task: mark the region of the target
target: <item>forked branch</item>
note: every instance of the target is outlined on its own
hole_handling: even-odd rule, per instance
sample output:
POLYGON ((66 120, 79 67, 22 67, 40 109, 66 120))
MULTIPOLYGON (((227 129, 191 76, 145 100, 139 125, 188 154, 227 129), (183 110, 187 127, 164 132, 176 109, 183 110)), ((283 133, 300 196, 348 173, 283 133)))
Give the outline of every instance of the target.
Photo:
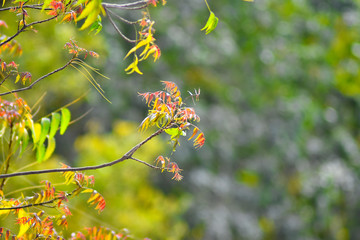
POLYGON ((111 162, 93 166, 78 167, 70 168, 63 168, 53 169, 39 170, 20 172, 0 175, 0 179, 3 178, 8 178, 18 176, 30 175, 39 174, 49 173, 60 172, 67 172, 71 171, 73 172, 77 171, 94 170, 103 168, 108 167, 121 162, 128 159, 131 159, 136 160, 132 157, 134 153, 146 143, 156 136, 162 133, 165 129, 170 128, 173 126, 171 124, 164 128, 160 129, 135 146, 120 158, 111 162))

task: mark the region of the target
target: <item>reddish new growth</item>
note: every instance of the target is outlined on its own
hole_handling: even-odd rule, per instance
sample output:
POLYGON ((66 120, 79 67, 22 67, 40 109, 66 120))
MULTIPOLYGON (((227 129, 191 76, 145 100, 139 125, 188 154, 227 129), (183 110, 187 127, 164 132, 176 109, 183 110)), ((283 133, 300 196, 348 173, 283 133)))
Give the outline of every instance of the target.
POLYGON ((84 52, 85 54, 84 58, 86 58, 88 54, 93 57, 98 58, 99 56, 96 52, 92 51, 88 51, 87 49, 79 47, 74 40, 71 40, 65 44, 64 47, 64 48, 69 50, 69 53, 74 55, 76 58, 80 53, 84 52))
POLYGON ((7 101, 0 98, 0 122, 2 126, 6 126, 8 125, 12 126, 15 124, 20 122, 25 113, 29 113, 30 109, 24 100, 20 98, 16 99, 14 102, 7 101))
MULTIPOLYGON (((200 118, 195 112, 194 108, 186 107, 186 104, 182 100, 181 93, 175 83, 167 81, 163 81, 165 91, 161 91, 141 93, 138 94, 143 97, 149 108, 148 116, 143 120, 139 128, 142 131, 146 130, 148 127, 155 126, 162 129, 171 136, 170 141, 173 145, 173 152, 179 144, 179 140, 180 136, 186 136, 186 131, 192 128, 192 135, 188 140, 194 139, 193 144, 195 148, 199 148, 203 146, 205 142, 205 138, 203 132, 198 127, 194 125, 194 122, 199 122, 200 118)), ((156 164, 161 166, 162 170, 167 170, 168 172, 175 173, 173 179, 180 180, 183 178, 180 174, 181 170, 176 163, 170 161, 170 159, 159 156, 156 161, 156 164)), ((197 99, 199 94, 197 92, 197 99)))

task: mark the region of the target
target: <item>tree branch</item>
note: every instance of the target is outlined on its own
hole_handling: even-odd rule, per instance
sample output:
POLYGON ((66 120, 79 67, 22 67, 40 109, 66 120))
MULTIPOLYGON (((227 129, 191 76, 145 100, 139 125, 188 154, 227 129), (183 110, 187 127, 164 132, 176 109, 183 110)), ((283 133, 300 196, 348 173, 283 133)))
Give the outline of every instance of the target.
POLYGON ((132 155, 147 142, 156 136, 162 133, 165 129, 169 128, 173 125, 169 123, 168 127, 157 130, 157 131, 144 140, 142 141, 131 149, 125 154, 120 158, 111 162, 93 166, 78 167, 70 168, 49 169, 45 170, 39 170, 20 172, 8 174, 4 174, 0 175, 0 179, 3 178, 7 178, 11 177, 28 175, 41 174, 47 173, 62 172, 67 172, 71 171, 73 172, 77 171, 94 170, 103 168, 108 167, 121 162, 128 159, 132 159, 132 155))
POLYGON ((51 72, 44 75, 36 80, 30 85, 26 87, 9 91, 8 92, 0 93, 0 96, 2 96, 10 94, 27 90, 31 89, 33 86, 43 79, 47 77, 64 69, 68 66, 74 61, 75 57, 75 54, 65 65, 51 72))
POLYGON ((137 10, 145 8, 148 6, 148 1, 144 0, 142 0, 135 2, 131 3, 119 4, 106 3, 102 3, 103 8, 104 7, 120 9, 129 10, 137 10))
MULTIPOLYGON (((56 197, 54 198, 44 202, 36 203, 29 204, 23 205, 12 207, 0 208, 0 212, 2 210, 13 210, 17 209, 26 208, 37 206, 40 206, 49 207, 44 205, 48 204, 53 203, 58 200, 62 199, 64 197, 56 197)), ((66 194, 66 197, 68 197, 74 194, 74 193, 83 187, 79 186, 70 193, 66 194)))
POLYGON ((58 15, 54 16, 50 18, 34 22, 30 23, 31 24, 26 24, 24 23, 23 27, 20 29, 13 35, 4 41, 0 43, 0 47, 5 44, 11 41, 12 40, 22 32, 25 31, 25 30, 27 27, 42 23, 53 20, 54 19, 58 17, 58 15))
MULTIPOLYGON (((42 5, 44 4, 35 4, 31 5, 23 5, 22 8, 27 8, 31 9, 42 10, 42 5)), ((6 8, 1 8, 0 11, 16 10, 22 7, 8 7, 6 8)), ((46 8, 43 10, 53 10, 50 8, 46 8)))
POLYGON ((118 28, 110 15, 109 11, 108 10, 105 6, 104 8, 106 13, 110 21, 114 28, 120 36, 124 39, 129 42, 134 43, 136 42, 136 40, 132 40, 126 37, 118 28))

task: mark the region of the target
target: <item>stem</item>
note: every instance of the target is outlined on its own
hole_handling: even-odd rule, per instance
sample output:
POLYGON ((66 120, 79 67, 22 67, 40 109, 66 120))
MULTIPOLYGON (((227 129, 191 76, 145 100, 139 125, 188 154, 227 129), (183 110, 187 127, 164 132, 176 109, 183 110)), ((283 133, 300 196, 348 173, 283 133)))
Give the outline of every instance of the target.
POLYGON ((30 85, 26 87, 9 91, 8 92, 0 93, 0 97, 1 96, 10 94, 27 90, 32 89, 33 86, 43 79, 47 77, 64 69, 69 65, 71 64, 75 57, 75 54, 65 65, 47 74, 46 74, 39 78, 30 85))
POLYGON ((23 27, 16 32, 15 34, 4 41, 0 43, 0 47, 5 44, 11 41, 12 40, 27 28, 27 27, 42 23, 52 20, 58 17, 58 15, 54 16, 50 18, 43 20, 37 21, 29 24, 25 24, 25 21, 23 27))
POLYGON ((129 10, 136 10, 141 9, 147 7, 148 3, 149 2, 145 0, 141 0, 136 2, 131 3, 121 4, 103 3, 102 4, 103 7, 113 8, 129 10), (140 5, 142 6, 137 6, 140 5))
MULTIPOLYGON (((13 127, 11 122, 10 127, 10 136, 8 152, 6 159, 4 165, 5 163, 5 167, 4 174, 6 174, 9 168, 10 164, 10 160, 12 155, 12 150, 11 152, 12 147, 13 139, 12 141, 13 127)), ((3 178, 0 186, 0 189, 2 192, 6 179, 5 177, 4 180, 3 178)))
POLYGON ((7 178, 11 177, 28 175, 41 174, 47 173, 62 172, 67 172, 71 171, 73 172, 77 171, 94 170, 103 168, 108 167, 121 162, 128 159, 132 159, 132 155, 147 142, 156 136, 160 134, 166 129, 171 127, 173 125, 169 125, 168 127, 157 130, 157 131, 144 140, 142 141, 131 149, 119 159, 106 163, 98 165, 92 166, 79 167, 69 168, 62 168, 54 169, 38 170, 21 172, 6 174, 2 174, 0 175, 0 179, 3 178, 7 178))
MULTIPOLYGON (((13 210, 17 209, 26 208, 37 206, 43 206, 48 207, 44 204, 48 204, 53 203, 58 200, 62 198, 63 197, 56 197, 52 199, 44 202, 29 204, 24 205, 20 206, 10 207, 4 208, 0 208, 0 212, 2 210, 13 210)), ((71 192, 72 193, 66 194, 66 197, 68 197, 74 194, 74 193, 83 187, 79 186, 78 187, 71 192)))
POLYGON ((209 11, 210 13, 211 11, 211 10, 208 4, 207 0, 204 0, 209 11))
POLYGON ((107 14, 110 21, 114 28, 120 36, 124 39, 129 42, 134 43, 136 42, 136 40, 132 40, 128 38, 120 31, 111 17, 108 10, 106 6, 103 6, 105 10, 105 11, 107 14))

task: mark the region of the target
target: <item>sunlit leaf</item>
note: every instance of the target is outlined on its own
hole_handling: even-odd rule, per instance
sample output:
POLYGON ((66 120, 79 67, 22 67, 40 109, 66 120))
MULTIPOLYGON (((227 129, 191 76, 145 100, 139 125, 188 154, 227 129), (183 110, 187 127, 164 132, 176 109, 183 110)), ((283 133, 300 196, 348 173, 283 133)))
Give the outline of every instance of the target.
POLYGON ((65 132, 70 122, 71 116, 71 112, 66 108, 62 108, 61 111, 61 120, 60 129, 60 133, 62 136, 65 132))
POLYGON ((43 144, 41 145, 39 145, 37 146, 36 157, 37 162, 42 162, 44 158, 45 154, 45 145, 43 144))
POLYGON ((45 161, 49 159, 53 153, 55 149, 56 145, 56 143, 55 138, 48 138, 48 143, 45 154, 43 161, 45 161))
POLYGON ((36 143, 38 142, 40 138, 41 129, 41 125, 40 123, 36 123, 34 124, 33 125, 33 129, 32 134, 33 142, 36 143))
POLYGON ((50 126, 50 119, 45 117, 41 119, 41 131, 39 140, 37 144, 40 145, 42 145, 45 141, 49 132, 50 126))
POLYGON ((24 152, 25 150, 28 145, 29 141, 29 135, 27 130, 25 128, 24 131, 22 138, 22 144, 20 152, 20 157, 24 152))
MULTIPOLYGON (((30 224, 20 224, 19 232, 18 233, 17 237, 21 237, 22 236, 27 232, 30 227, 30 224)), ((29 217, 29 214, 23 209, 19 209, 18 212, 18 218, 29 217)))
POLYGON ((201 29, 201 31, 205 30, 206 32, 206 34, 208 34, 213 31, 216 27, 218 23, 219 20, 212 11, 210 11, 210 15, 207 21, 205 26, 201 29))
POLYGON ((59 113, 52 113, 51 123, 50 128, 49 137, 50 139, 54 137, 58 129, 60 124, 61 116, 59 113))

